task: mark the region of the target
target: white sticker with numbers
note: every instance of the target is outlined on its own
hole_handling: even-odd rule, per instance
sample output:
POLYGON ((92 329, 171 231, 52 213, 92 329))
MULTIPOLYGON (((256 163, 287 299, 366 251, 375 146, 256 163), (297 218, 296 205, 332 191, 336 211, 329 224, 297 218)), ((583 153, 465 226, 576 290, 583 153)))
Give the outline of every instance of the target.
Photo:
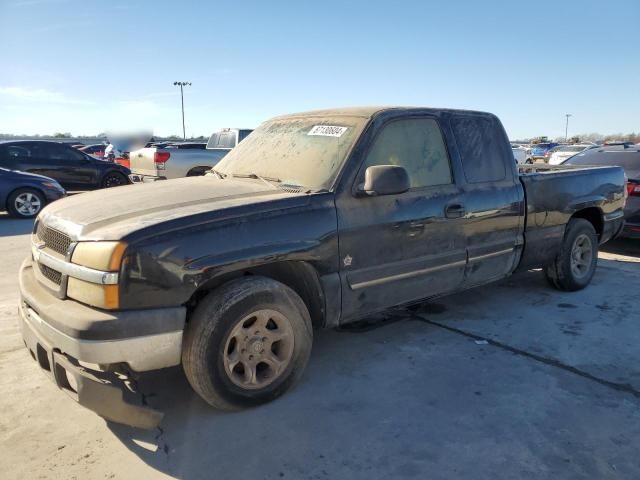
POLYGON ((323 125, 316 125, 309 131, 308 135, 321 136, 340 137, 347 131, 348 127, 337 126, 323 125))

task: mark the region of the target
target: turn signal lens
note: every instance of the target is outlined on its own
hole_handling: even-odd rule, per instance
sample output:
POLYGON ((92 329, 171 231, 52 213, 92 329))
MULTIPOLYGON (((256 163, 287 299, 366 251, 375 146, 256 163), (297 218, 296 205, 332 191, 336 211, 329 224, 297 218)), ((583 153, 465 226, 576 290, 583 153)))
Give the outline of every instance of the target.
POLYGON ((89 305, 104 309, 115 309, 119 308, 119 285, 103 285, 84 281, 73 277, 68 277, 67 294, 69 297, 89 305))

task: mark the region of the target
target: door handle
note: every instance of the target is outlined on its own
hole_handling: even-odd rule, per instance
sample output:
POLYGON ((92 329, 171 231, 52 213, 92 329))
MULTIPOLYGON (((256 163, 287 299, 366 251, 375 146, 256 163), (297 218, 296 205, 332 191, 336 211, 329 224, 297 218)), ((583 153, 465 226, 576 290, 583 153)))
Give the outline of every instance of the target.
POLYGON ((408 227, 409 235, 410 237, 414 237, 420 234, 424 231, 425 227, 425 224, 421 222, 411 222, 408 227))
POLYGON ((465 208, 463 204, 459 203, 453 203, 445 206, 445 214, 446 218, 460 218, 464 216, 466 212, 465 213, 465 208))

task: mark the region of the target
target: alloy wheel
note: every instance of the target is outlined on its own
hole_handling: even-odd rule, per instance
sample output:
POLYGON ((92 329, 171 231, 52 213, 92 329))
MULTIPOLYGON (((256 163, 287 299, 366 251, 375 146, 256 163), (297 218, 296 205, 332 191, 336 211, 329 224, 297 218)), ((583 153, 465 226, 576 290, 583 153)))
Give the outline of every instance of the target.
POLYGON ((265 309, 256 311, 242 318, 233 328, 227 338, 224 350, 224 368, 229 379, 236 385, 244 389, 258 389, 263 388, 277 380, 287 369, 292 357, 294 344, 294 334, 290 321, 282 314, 274 310, 265 309))
POLYGON ((14 203, 15 208, 18 213, 24 216, 32 216, 39 212, 42 206, 42 202, 38 196, 30 192, 25 192, 20 194, 15 198, 14 203))

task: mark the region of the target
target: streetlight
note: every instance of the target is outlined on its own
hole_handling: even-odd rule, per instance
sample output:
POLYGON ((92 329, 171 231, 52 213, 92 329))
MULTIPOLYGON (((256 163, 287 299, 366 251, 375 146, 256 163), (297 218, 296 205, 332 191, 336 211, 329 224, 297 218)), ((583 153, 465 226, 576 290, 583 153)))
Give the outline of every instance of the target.
POLYGON ((565 114, 566 119, 565 130, 565 142, 569 141, 568 140, 568 129, 569 117, 573 116, 571 115, 573 114, 565 114))
POLYGON ((184 109, 183 88, 185 86, 192 86, 191 82, 181 81, 177 81, 172 84, 175 86, 180 86, 181 99, 182 113, 183 135, 184 140, 186 141, 186 134, 184 116, 184 109))

